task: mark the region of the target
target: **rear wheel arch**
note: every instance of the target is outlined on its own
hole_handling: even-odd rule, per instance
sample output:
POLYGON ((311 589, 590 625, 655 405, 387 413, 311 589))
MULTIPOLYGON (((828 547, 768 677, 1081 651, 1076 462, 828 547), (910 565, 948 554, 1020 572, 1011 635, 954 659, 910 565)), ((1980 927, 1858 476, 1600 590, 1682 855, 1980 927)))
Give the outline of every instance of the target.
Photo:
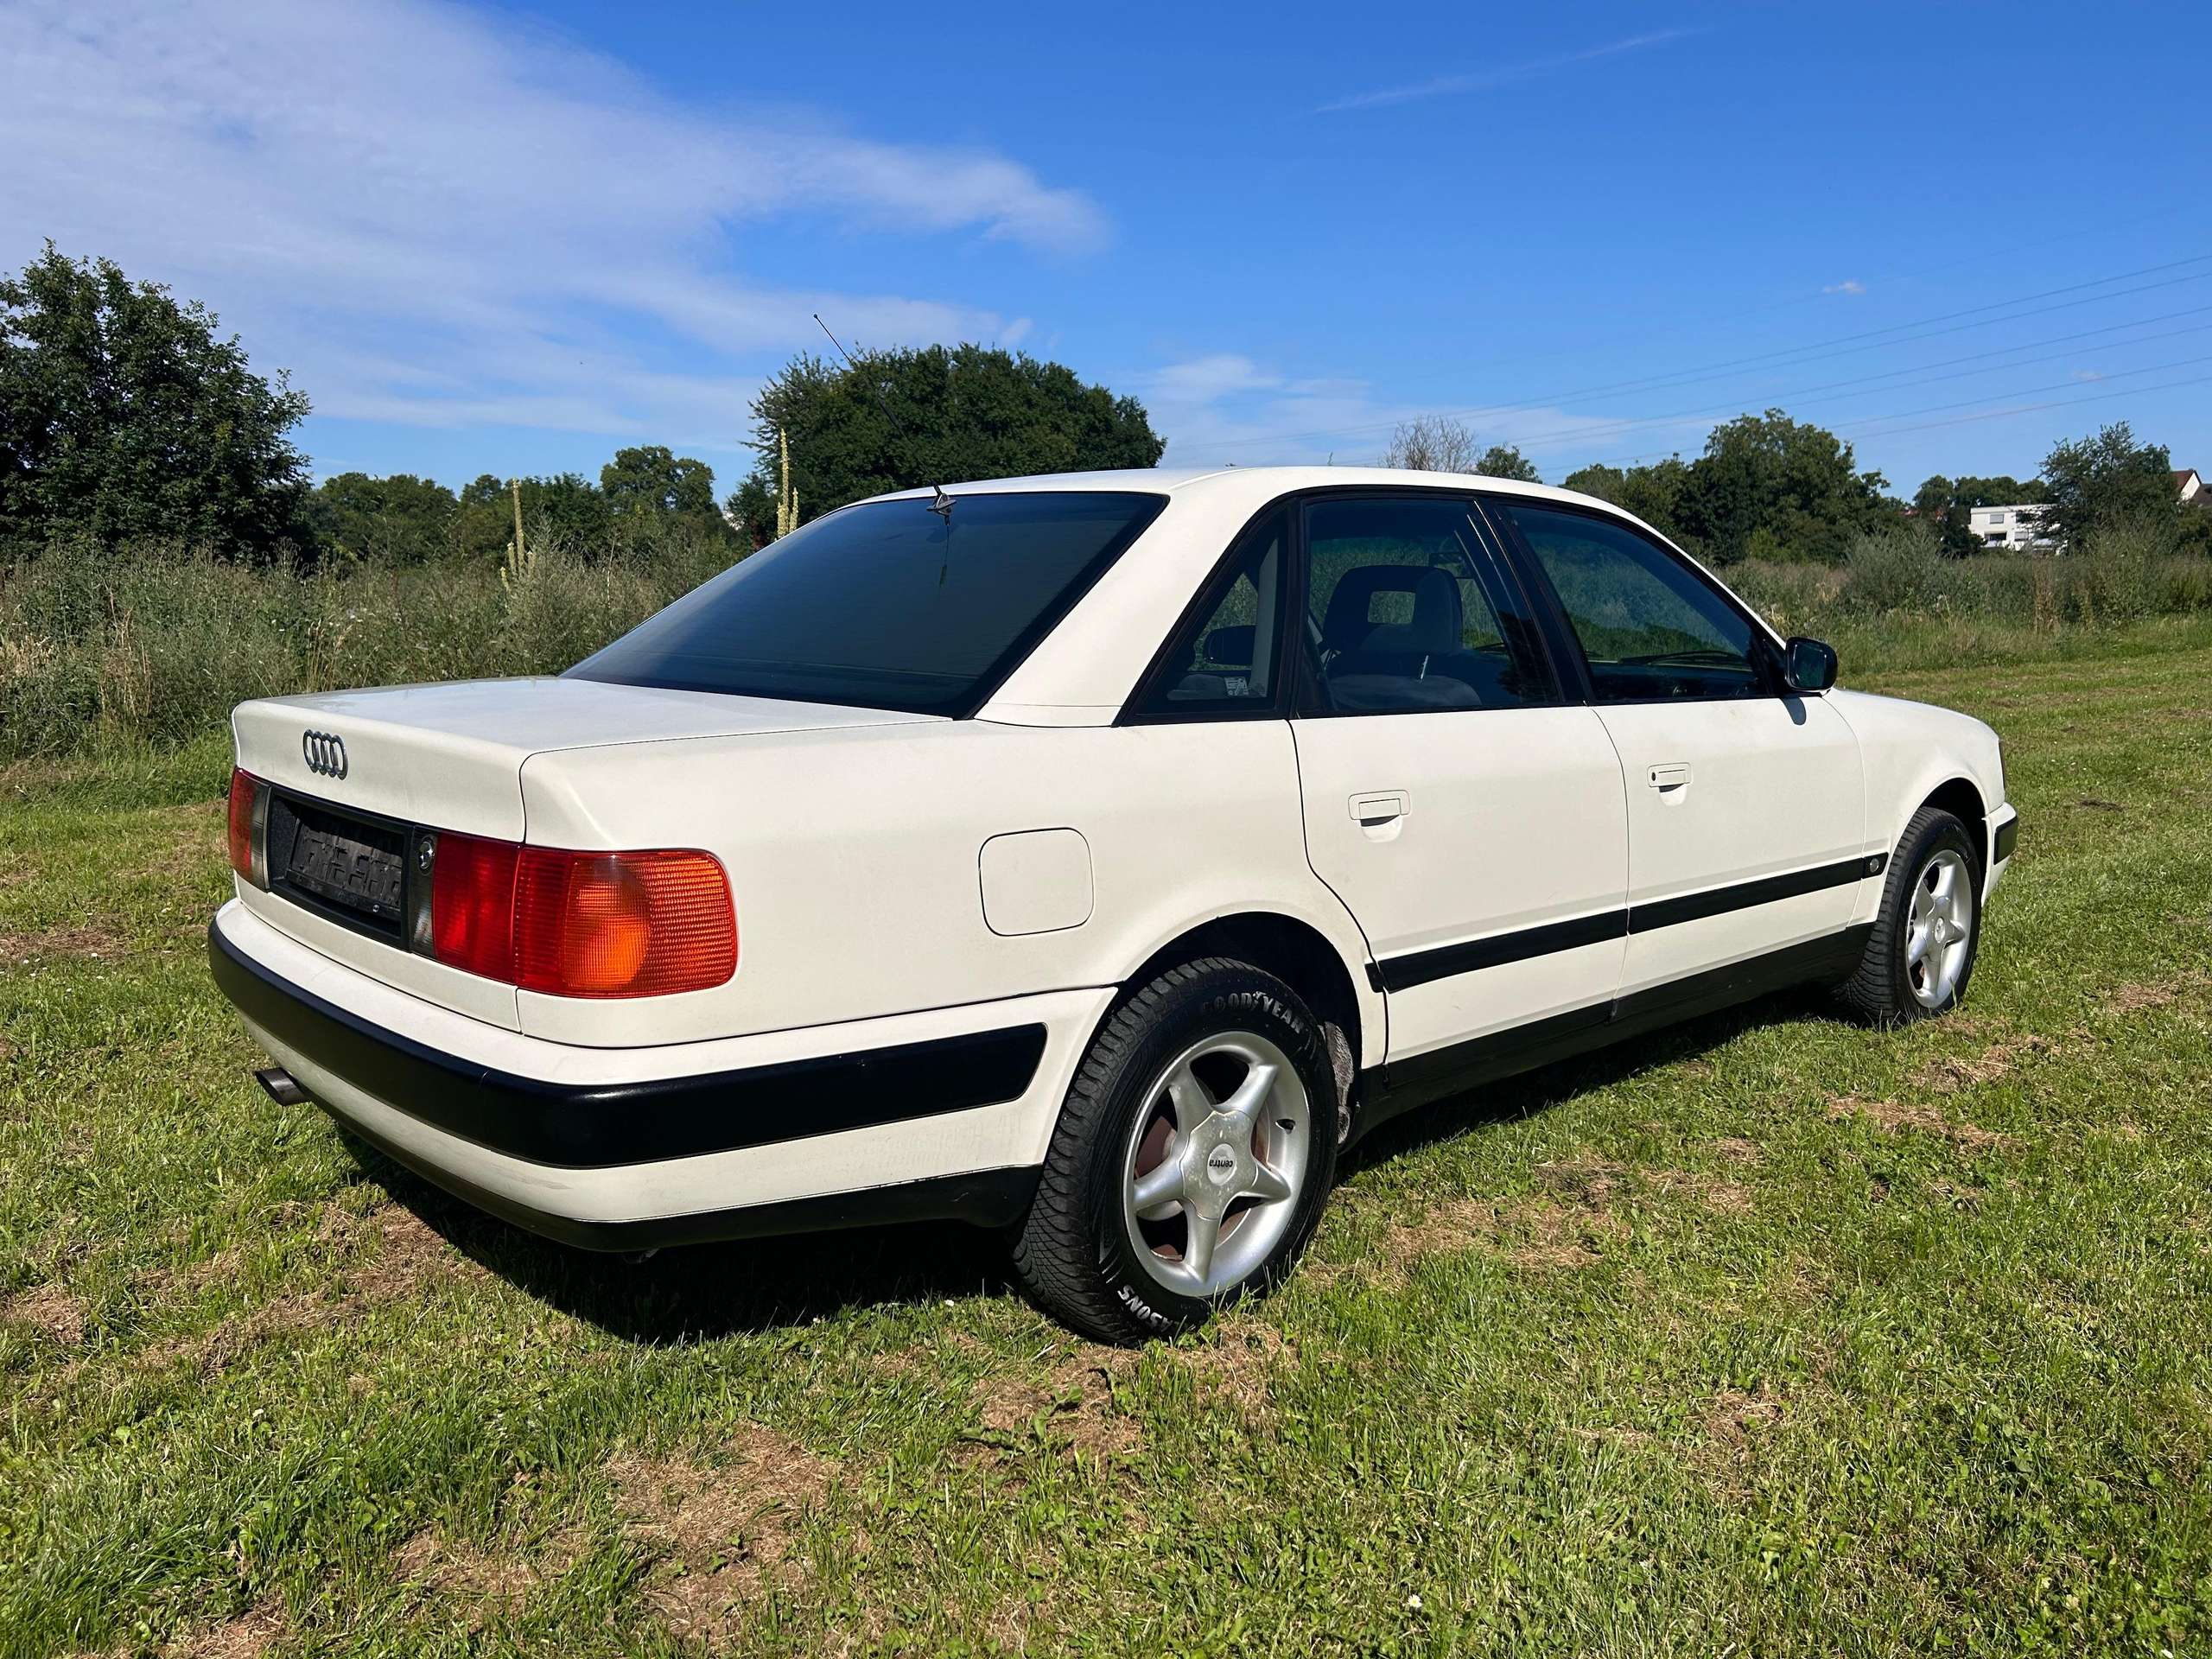
POLYGON ((1122 982, 1132 990, 1147 984, 1170 968, 1203 957, 1226 957, 1248 963, 1279 977, 1305 1001, 1323 1028, 1336 1084, 1339 1113, 1347 1113, 1360 1068, 1364 1024, 1354 970, 1334 944, 1312 925, 1279 912, 1243 912, 1211 919, 1173 938, 1131 970, 1122 982))

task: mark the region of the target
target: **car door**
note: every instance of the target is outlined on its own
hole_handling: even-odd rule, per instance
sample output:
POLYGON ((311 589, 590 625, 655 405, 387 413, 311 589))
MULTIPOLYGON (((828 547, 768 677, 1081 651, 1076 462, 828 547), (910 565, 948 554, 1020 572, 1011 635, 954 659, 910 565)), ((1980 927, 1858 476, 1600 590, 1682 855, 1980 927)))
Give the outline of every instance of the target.
POLYGON ((1523 592, 1470 499, 1436 492, 1319 495, 1300 504, 1296 543, 1303 641, 1295 736, 1310 863, 1364 930, 1388 1012, 1388 1064, 1394 1084, 1446 1077, 1492 1034, 1546 1020, 1599 1022, 1608 1015, 1622 969, 1628 855, 1622 771, 1599 717, 1565 691, 1523 592))
POLYGON ((1487 508, 1511 528, 1531 586, 1549 591, 1594 709, 1617 751, 1626 779, 1630 929, 1621 990, 1624 1009, 1690 988, 1681 983, 1756 957, 1821 939, 1847 927, 1866 877, 1865 778, 1858 742, 1847 722, 1821 697, 1789 692, 1771 639, 1728 594, 1687 559, 1623 521, 1553 501, 1492 496, 1487 508))

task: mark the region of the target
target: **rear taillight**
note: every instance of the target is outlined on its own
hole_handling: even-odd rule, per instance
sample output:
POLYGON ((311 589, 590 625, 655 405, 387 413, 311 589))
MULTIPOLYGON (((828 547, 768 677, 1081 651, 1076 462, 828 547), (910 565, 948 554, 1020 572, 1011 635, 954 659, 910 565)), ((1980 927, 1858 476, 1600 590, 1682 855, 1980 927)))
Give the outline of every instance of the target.
POLYGON ((228 798, 227 836, 230 861, 235 872, 254 887, 266 889, 265 833, 267 785, 258 778, 234 766, 228 798))
POLYGON ((468 972, 513 983, 514 946, 513 937, 515 874, 519 848, 512 843, 446 832, 435 842, 431 904, 431 953, 440 961, 468 972))
POLYGON ((431 955, 452 966, 535 991, 572 997, 624 997, 665 995, 718 986, 734 976, 738 952, 729 884, 719 861, 700 851, 588 852, 530 847, 446 833, 435 840, 431 903, 431 955))

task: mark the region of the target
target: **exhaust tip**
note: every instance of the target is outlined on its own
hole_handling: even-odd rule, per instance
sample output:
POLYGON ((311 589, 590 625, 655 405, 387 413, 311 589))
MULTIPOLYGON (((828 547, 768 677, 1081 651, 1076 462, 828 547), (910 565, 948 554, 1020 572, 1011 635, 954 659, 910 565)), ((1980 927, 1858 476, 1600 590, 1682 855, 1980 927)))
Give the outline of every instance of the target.
POLYGON ((255 1079, 270 1096, 277 1103, 289 1106, 304 1103, 309 1099, 308 1095, 287 1071, 280 1067, 270 1067, 256 1071, 253 1074, 255 1079))

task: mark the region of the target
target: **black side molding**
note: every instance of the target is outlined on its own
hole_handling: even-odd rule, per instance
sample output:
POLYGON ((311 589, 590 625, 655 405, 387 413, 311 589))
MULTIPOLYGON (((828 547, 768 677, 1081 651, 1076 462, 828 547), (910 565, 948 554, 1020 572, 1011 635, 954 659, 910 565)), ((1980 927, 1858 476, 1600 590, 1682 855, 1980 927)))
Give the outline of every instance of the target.
POLYGON ((619 1084, 564 1084, 498 1071, 386 1031, 288 981, 242 953, 211 923, 208 953, 215 983, 247 1019, 315 1064, 426 1122, 507 1155, 565 1168, 605 1167, 744 1148, 880 1124, 907 1122, 1016 1099, 1027 1090, 1042 1058, 1046 1029, 1036 1024, 758 1067, 619 1084))
POLYGON ((2012 856, 2018 837, 2019 820, 2017 815, 1997 829, 1994 837, 1994 861, 2000 862, 2012 856))
POLYGON ((1888 855, 1878 853, 1708 890, 1400 955, 1370 964, 1370 982, 1377 990, 1398 991, 1452 976, 1638 933, 1646 932, 1853 883, 1884 872, 1888 855))

